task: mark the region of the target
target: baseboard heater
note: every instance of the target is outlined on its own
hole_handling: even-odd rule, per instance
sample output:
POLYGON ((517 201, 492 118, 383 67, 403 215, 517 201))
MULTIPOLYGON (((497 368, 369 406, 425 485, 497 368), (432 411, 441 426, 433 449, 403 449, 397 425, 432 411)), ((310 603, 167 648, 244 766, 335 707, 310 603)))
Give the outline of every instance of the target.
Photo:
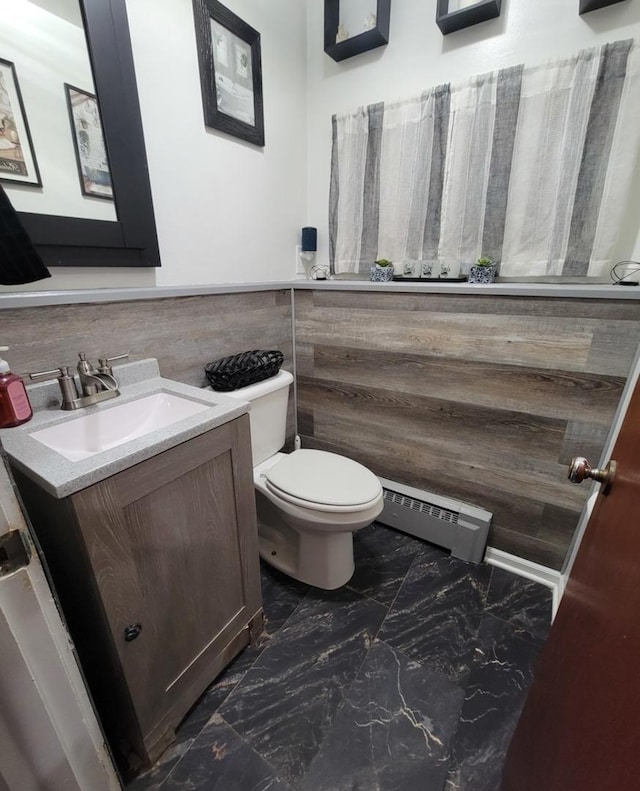
POLYGON ((451 554, 455 557, 476 563, 481 562, 484 556, 492 514, 487 511, 471 505, 382 478, 378 478, 383 486, 384 508, 377 521, 383 524, 451 550, 451 554))

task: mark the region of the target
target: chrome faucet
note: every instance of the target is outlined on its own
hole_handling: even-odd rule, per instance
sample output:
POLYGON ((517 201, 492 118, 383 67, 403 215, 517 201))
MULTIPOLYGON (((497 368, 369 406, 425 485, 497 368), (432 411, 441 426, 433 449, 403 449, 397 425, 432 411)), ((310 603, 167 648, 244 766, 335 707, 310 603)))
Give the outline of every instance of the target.
POLYGON ((35 381, 40 381, 57 378, 62 397, 61 409, 66 411, 73 410, 96 404, 120 395, 117 382, 109 363, 115 360, 124 359, 129 355, 124 354, 109 358, 100 358, 100 364, 97 371, 86 358, 86 353, 79 353, 79 361, 77 365, 78 378, 80 385, 79 389, 74 377, 69 372, 69 366, 64 366, 51 370, 31 373, 30 378, 35 381))
MULTIPOLYGON (((79 361, 77 365, 77 370, 83 396, 87 397, 105 391, 118 391, 118 385, 109 367, 109 372, 95 370, 90 362, 86 360, 86 353, 79 353, 79 361)), ((119 359, 127 355, 119 355, 118 357, 101 359, 100 364, 105 363, 114 359, 119 359)))

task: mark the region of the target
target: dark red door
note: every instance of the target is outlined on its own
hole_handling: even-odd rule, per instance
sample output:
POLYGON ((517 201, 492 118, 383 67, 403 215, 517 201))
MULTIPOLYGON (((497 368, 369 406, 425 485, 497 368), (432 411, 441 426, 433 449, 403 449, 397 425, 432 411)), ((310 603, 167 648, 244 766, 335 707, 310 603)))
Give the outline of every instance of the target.
POLYGON ((533 683, 507 755, 501 791, 632 791, 640 788, 640 388, 637 384, 612 455, 617 462, 616 476, 608 495, 599 494, 582 542, 562 602, 537 667, 533 683))

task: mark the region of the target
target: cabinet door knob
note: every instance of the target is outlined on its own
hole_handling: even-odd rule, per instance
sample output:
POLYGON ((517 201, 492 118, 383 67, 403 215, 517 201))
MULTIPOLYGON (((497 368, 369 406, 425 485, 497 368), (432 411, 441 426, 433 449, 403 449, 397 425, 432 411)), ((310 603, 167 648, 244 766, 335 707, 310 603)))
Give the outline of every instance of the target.
POLYGON ((130 642, 136 639, 140 634, 142 630, 142 624, 133 624, 128 626, 124 630, 124 638, 126 642, 130 642))

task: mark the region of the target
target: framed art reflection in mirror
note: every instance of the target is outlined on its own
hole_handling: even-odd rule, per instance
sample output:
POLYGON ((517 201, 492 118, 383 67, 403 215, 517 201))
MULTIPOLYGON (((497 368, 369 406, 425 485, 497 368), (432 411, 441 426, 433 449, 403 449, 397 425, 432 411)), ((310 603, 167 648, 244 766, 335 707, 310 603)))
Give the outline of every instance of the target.
POLYGON ((73 135, 74 149, 82 193, 87 196, 113 200, 113 192, 105 142, 96 95, 65 83, 65 88, 70 121, 73 135))
POLYGON ((34 186, 41 186, 41 181, 31 137, 14 64, 8 60, 0 59, 0 180, 34 186))

